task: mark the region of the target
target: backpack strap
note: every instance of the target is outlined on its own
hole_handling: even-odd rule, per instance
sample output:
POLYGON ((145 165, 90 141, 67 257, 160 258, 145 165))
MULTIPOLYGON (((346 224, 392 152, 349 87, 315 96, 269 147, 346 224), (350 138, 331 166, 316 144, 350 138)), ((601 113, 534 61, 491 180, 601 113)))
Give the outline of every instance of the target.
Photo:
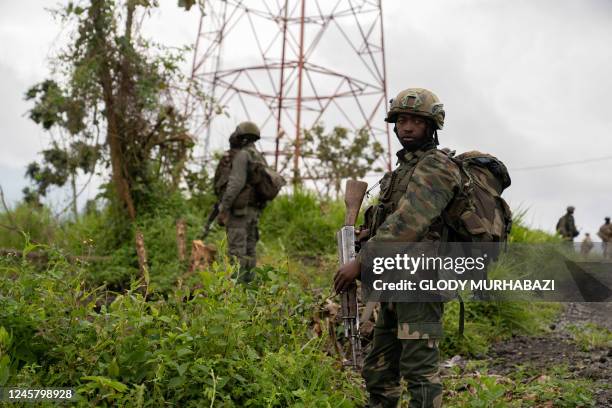
POLYGON ((464 302, 460 294, 458 293, 457 293, 459 304, 459 314, 458 331, 460 336, 463 336, 464 332, 465 314, 465 307, 464 302))

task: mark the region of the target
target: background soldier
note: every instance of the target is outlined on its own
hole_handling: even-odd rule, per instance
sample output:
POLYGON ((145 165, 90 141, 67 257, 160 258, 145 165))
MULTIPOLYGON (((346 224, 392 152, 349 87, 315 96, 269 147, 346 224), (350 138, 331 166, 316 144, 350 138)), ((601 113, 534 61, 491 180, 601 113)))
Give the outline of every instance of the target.
POLYGON ((576 229, 575 222, 573 214, 575 209, 573 206, 568 206, 566 214, 560 218, 556 226, 556 230, 558 234, 562 236, 564 240, 572 242, 575 237, 579 235, 579 231, 576 229))
MULTIPOLYGON (((392 173, 387 173, 381 181, 380 205, 374 207, 376 214, 366 214, 366 228, 359 236, 367 235, 371 241, 393 241, 416 242, 424 240, 439 241, 442 235, 441 214, 461 187, 461 175, 458 166, 443 152, 437 149, 437 130, 443 127, 445 113, 442 105, 432 92, 418 87, 400 92, 391 103, 390 109, 385 120, 395 124, 394 131, 403 147, 397 154, 399 165, 392 173)), ((405 378, 411 396, 410 407, 440 407, 442 398, 442 387, 439 375, 439 355, 438 344, 442 334, 443 303, 381 303, 381 309, 375 328, 372 348, 365 360, 362 373, 369 393, 369 407, 396 407, 401 394, 400 378, 405 378)), ((357 259, 342 266, 335 275, 334 284, 337 293, 345 289, 360 273, 360 265, 357 259)))
POLYGON ((252 181, 253 163, 260 163, 267 167, 265 159, 255 146, 255 142, 260 138, 260 130, 253 122, 241 122, 230 137, 230 149, 225 153, 218 166, 215 175, 215 191, 220 199, 218 222, 226 227, 229 255, 238 259, 240 266, 238 280, 242 282, 250 282, 253 278, 252 270, 256 265, 256 244, 259 238, 258 225, 258 220, 265 203, 258 201, 252 181))
POLYGON ((611 249, 612 243, 612 224, 610 224, 610 217, 605 217, 605 223, 601 226, 599 230, 598 235, 602 240, 603 254, 604 258, 607 259, 612 258, 612 247, 611 249))
POLYGON ((589 233, 585 233, 585 237, 581 244, 581 250, 580 248, 581 253, 583 256, 587 256, 590 252, 592 249, 594 245, 591 238, 589 233))

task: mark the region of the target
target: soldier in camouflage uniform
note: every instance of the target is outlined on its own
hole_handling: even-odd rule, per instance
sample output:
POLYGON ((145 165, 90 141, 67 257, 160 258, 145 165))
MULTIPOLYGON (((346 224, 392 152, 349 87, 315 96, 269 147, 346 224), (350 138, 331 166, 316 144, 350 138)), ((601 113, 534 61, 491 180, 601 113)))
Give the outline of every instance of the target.
POLYGON ((256 265, 256 244, 259 238, 258 225, 259 217, 264 204, 257 202, 254 188, 249 182, 254 162, 266 164, 265 157, 255 148, 255 143, 260 137, 260 130, 253 122, 241 122, 230 138, 230 144, 235 151, 231 164, 231 169, 227 183, 220 200, 218 222, 226 227, 228 246, 228 252, 231 257, 236 257, 240 265, 238 280, 242 282, 250 282, 253 278, 252 270, 256 265))
POLYGON ((605 259, 612 259, 612 225, 610 222, 610 217, 605 217, 605 222, 600 228, 598 232, 598 236, 602 239, 603 255, 605 259))
POLYGON ((568 206, 565 215, 560 218, 556 226, 557 233, 562 236, 564 240, 569 242, 573 242, 574 238, 579 235, 579 233, 575 226, 575 222, 573 214, 576 209, 572 206, 568 206))
MULTIPOLYGON (((437 149, 437 130, 443 128, 445 113, 442 104, 432 92, 419 88, 403 90, 391 103, 390 109, 385 120, 395 124, 394 131, 403 147, 397 154, 399 165, 394 171, 386 174, 381 181, 379 204, 366 211, 366 225, 359 238, 367 237, 371 241, 405 242, 438 241, 444 239, 442 216, 443 212, 461 188, 461 176, 460 169, 445 152, 437 149)), ((402 392, 399 379, 405 379, 410 397, 410 407, 441 407, 442 387, 439 375, 439 353, 438 346, 442 333, 443 303, 427 303, 381 303, 381 309, 375 328, 372 348, 365 360, 362 373, 369 393, 369 407, 396 407, 402 392)), ((336 291, 341 291, 361 273, 358 259, 343 266, 337 272, 334 283, 336 291)))
POLYGON ((582 242, 581 244, 580 251, 583 256, 588 256, 588 255, 592 249, 593 249, 594 245, 589 233, 585 233, 585 237, 582 242))

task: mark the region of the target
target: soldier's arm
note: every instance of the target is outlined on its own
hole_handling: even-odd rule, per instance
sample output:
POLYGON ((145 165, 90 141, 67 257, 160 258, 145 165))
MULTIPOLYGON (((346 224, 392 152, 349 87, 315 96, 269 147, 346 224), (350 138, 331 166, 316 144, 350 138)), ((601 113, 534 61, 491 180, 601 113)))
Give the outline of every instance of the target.
POLYGON ((232 168, 229 177, 226 189, 221 200, 221 211, 223 211, 231 209, 234 202, 240 193, 246 185, 248 164, 248 155, 246 151, 240 150, 234 157, 232 164, 232 168))
POLYGON ((572 237, 578 236, 579 234, 579 232, 576 227, 574 218, 572 216, 571 219, 569 221, 569 231, 572 237))
POLYGON ((375 235, 371 240, 376 241, 394 241, 415 242, 419 241, 424 237, 433 221, 439 216, 460 189, 461 183, 461 175, 458 166, 446 157, 436 154, 432 154, 423 159, 417 166, 405 194, 400 200, 397 208, 378 229, 375 235))

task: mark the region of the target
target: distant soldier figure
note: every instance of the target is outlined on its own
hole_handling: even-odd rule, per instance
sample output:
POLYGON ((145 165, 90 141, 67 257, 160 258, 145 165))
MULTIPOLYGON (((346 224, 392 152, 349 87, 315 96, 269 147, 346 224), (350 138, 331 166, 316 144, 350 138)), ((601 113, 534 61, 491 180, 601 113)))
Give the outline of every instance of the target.
POLYGON ((585 237, 581 244, 581 246, 580 251, 583 256, 587 256, 590 252, 592 249, 594 245, 591 238, 589 233, 585 233, 585 237))
POLYGON ((253 278, 252 270, 256 265, 256 244, 259 238, 258 225, 259 216, 266 203, 257 192, 256 170, 268 168, 264 156, 255 148, 255 143, 260 137, 260 131, 257 125, 251 122, 241 122, 230 137, 230 149, 224 153, 215 172, 214 185, 215 192, 220 201, 217 221, 226 228, 228 244, 228 254, 232 257, 236 257, 240 265, 238 280, 242 282, 250 282, 253 278))
POLYGON ((564 240, 572 242, 575 237, 579 235, 579 233, 575 226, 575 222, 573 214, 575 209, 573 206, 568 206, 566 214, 560 218, 556 226, 556 230, 558 234, 562 236, 564 240))
POLYGON ((605 223, 601 226, 599 230, 598 235, 602 240, 603 252, 604 258, 608 259, 612 259, 612 224, 610 224, 610 217, 605 217, 605 223))

